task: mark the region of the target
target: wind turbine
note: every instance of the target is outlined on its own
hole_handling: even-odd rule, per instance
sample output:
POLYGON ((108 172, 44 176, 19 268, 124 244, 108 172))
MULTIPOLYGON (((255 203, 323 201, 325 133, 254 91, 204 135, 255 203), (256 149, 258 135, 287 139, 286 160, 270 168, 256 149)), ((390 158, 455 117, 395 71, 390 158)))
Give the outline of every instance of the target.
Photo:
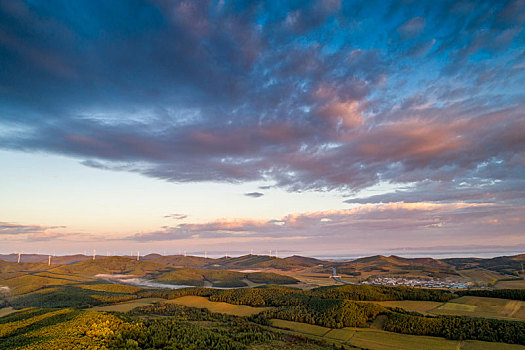
POLYGON ((140 251, 137 251, 137 261, 141 260, 140 259, 140 251))
POLYGON ((250 255, 253 255, 253 248, 251 248, 250 251, 250 255))
POLYGON ((21 254, 19 251, 18 255, 18 259, 17 263, 20 263, 21 258, 21 254))
POLYGON ((93 249, 93 255, 92 259, 95 260, 96 255, 96 251, 97 250, 93 249))
POLYGON ((48 266, 50 266, 51 262, 51 255, 49 255, 48 258, 48 266))
POLYGON ((276 248, 275 253, 275 257, 278 258, 278 251, 276 248))

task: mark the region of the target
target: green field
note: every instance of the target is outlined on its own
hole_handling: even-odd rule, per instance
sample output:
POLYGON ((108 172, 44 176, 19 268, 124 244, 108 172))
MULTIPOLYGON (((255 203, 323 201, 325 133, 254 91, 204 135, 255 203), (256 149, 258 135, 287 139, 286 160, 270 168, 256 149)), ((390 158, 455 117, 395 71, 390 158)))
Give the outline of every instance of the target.
POLYGON ((201 308, 205 308, 212 312, 219 313, 223 313, 236 316, 248 316, 253 315, 272 308, 266 307, 255 307, 240 305, 234 305, 222 302, 213 302, 204 297, 196 296, 185 296, 180 298, 164 301, 167 303, 171 303, 191 307, 201 308))
POLYGON ((430 311, 432 314, 447 315, 455 315, 475 317, 496 318, 516 320, 525 320, 525 302, 521 301, 495 298, 491 298, 470 296, 464 296, 450 301, 430 311))

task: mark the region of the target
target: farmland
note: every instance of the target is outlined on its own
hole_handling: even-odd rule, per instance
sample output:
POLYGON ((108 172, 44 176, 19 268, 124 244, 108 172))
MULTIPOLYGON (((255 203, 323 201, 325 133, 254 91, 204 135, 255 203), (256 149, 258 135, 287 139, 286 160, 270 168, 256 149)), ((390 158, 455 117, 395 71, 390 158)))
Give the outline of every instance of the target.
POLYGON ((166 301, 165 302, 189 307, 204 308, 208 309, 210 312, 221 313, 237 316, 248 316, 253 315, 270 309, 272 308, 266 307, 255 307, 240 305, 235 305, 222 302, 212 302, 207 299, 208 298, 196 296, 186 296, 166 301))
POLYGON ((521 301, 495 298, 476 297, 470 296, 464 296, 450 301, 430 311, 432 314, 449 315, 458 315, 474 317, 498 318, 505 319, 525 320, 525 302, 521 301))

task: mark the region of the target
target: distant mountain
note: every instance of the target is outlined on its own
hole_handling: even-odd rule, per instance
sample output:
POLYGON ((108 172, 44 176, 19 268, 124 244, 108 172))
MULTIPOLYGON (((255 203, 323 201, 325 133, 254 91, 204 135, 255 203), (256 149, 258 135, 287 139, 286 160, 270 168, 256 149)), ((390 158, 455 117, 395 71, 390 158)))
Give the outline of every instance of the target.
POLYGON ((142 260, 149 261, 169 266, 178 267, 190 267, 201 268, 205 266, 214 263, 215 259, 193 256, 175 255, 171 255, 165 256, 158 254, 150 254, 141 258, 142 260))
POLYGON ((224 257, 216 259, 192 256, 173 255, 169 256, 164 256, 157 254, 150 254, 141 259, 162 264, 175 267, 191 267, 209 269, 254 269, 271 268, 285 270, 301 269, 318 265, 322 261, 312 258, 294 256, 285 259, 263 255, 246 255, 238 257, 224 257))
POLYGON ((298 263, 302 263, 308 266, 313 266, 326 264, 329 262, 313 258, 300 256, 298 255, 294 255, 283 259, 289 261, 292 261, 298 263))
POLYGON ((0 280, 5 280, 10 279, 30 273, 49 270, 55 266, 49 266, 46 264, 40 263, 22 262, 20 263, 8 261, 4 261, 0 260, 0 280))
POLYGON ((453 265, 457 269, 467 269, 480 268, 498 272, 498 273, 516 276, 523 275, 523 269, 525 266, 525 254, 518 254, 520 255, 498 257, 485 259, 479 258, 458 258, 442 259, 443 262, 453 265))
POLYGON ((64 265, 48 270, 51 272, 59 274, 67 274, 93 276, 99 274, 127 274, 139 276, 143 276, 147 274, 156 273, 169 270, 168 266, 149 261, 137 261, 137 260, 125 257, 114 256, 112 257, 107 257, 97 258, 94 260, 87 260, 77 263, 69 265, 64 265))

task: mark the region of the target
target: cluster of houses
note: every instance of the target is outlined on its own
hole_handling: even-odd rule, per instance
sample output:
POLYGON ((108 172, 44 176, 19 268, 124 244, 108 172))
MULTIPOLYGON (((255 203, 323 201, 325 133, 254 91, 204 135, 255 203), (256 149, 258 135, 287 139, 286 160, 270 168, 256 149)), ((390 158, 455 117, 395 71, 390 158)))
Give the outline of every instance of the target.
POLYGON ((376 277, 370 279, 366 281, 361 282, 361 284, 377 285, 400 286, 420 287, 431 288, 441 288, 460 289, 464 289, 468 288, 468 284, 464 282, 452 281, 443 281, 427 279, 395 278, 397 277, 376 277))

